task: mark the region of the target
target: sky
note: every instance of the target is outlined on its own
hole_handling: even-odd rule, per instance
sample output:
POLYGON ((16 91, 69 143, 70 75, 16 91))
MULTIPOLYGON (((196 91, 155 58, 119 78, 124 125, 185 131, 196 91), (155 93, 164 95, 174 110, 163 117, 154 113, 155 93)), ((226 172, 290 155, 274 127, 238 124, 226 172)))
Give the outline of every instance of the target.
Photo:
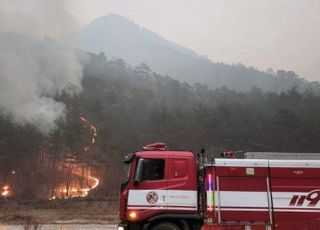
POLYGON ((86 24, 98 17, 109 13, 118 14, 126 17, 143 27, 159 34, 168 40, 189 48, 201 55, 206 56, 213 61, 232 64, 240 62, 248 66, 252 66, 262 70, 272 67, 274 71, 281 69, 294 71, 300 76, 310 80, 320 80, 320 0, 80 0, 70 0, 72 5, 71 12, 81 25, 86 24))

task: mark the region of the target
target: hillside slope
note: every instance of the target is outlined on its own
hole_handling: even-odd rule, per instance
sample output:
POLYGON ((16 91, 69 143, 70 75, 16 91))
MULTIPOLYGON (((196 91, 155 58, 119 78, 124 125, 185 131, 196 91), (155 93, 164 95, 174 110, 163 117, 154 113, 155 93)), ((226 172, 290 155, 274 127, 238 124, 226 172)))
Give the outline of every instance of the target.
POLYGON ((292 71, 279 71, 275 73, 269 73, 260 71, 256 69, 239 64, 231 65, 215 62, 199 56, 194 51, 169 41, 154 33, 146 29, 140 27, 136 24, 128 19, 121 16, 111 14, 98 18, 83 28, 79 33, 81 48, 86 51, 97 53, 104 52, 108 58, 114 57, 123 59, 131 65, 138 65, 145 62, 152 70, 163 75, 169 75, 179 80, 193 84, 197 82, 207 84, 212 90, 224 86, 234 90, 247 91, 254 87, 258 87, 265 91, 274 91, 278 92, 296 87, 303 89, 308 85, 308 82, 300 78, 292 71))

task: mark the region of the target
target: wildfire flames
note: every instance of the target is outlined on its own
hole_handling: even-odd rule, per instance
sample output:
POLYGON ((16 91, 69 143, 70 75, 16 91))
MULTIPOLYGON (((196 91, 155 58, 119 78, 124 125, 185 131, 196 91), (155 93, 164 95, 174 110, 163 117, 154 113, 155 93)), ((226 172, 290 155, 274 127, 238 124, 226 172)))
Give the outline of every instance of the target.
POLYGON ((70 179, 69 183, 65 183, 60 185, 54 190, 53 195, 50 199, 50 200, 59 199, 65 199, 79 197, 85 197, 89 195, 89 192, 98 187, 98 186, 100 182, 98 178, 94 176, 92 176, 92 170, 79 164, 74 164, 70 173, 70 179))
POLYGON ((4 185, 1 187, 0 188, 1 196, 7 198, 7 197, 11 197, 13 194, 13 190, 11 185, 13 185, 15 177, 15 173, 17 173, 13 170, 12 172, 11 170, 11 175, 12 175, 8 182, 10 183, 4 185))
MULTIPOLYGON (((66 160, 66 161, 62 167, 61 171, 68 172, 68 179, 67 183, 63 183, 53 190, 53 194, 50 200, 59 199, 65 199, 79 197, 85 197, 89 195, 89 192, 98 187, 100 182, 98 178, 92 175, 92 170, 88 167, 82 164, 76 163, 76 158, 71 158, 66 160)), ((88 151, 90 148, 90 146, 96 144, 97 130, 95 126, 89 122, 89 119, 84 116, 80 116, 80 120, 90 129, 91 135, 90 145, 84 146, 84 151, 88 151)))
POLYGON ((10 186, 6 185, 5 184, 2 188, 1 196, 2 195, 4 197, 8 197, 10 195, 11 191, 10 186))
MULTIPOLYGON (((96 127, 92 124, 90 124, 89 119, 84 116, 80 116, 80 120, 87 126, 88 126, 90 130, 92 135, 91 138, 91 143, 92 145, 95 144, 96 141, 97 131, 96 127)), ((88 151, 90 148, 90 146, 86 146, 84 149, 84 151, 88 151)))
MULTIPOLYGON (((63 159, 62 159, 56 163, 51 175, 56 175, 56 177, 53 177, 52 182, 51 188, 48 187, 49 194, 48 195, 49 200, 62 199, 66 199, 78 197, 87 197, 89 194, 91 192, 98 187, 100 183, 98 171, 93 168, 89 165, 85 163, 85 158, 79 160, 77 156, 82 156, 81 153, 70 153, 63 159)), ((89 131, 89 139, 84 145, 82 154, 83 153, 90 154, 89 150, 96 144, 97 133, 97 129, 94 125, 90 123, 89 119, 84 116, 80 116, 80 120, 84 128, 89 131)), ((0 184, 0 197, 6 198, 13 197, 15 193, 16 186, 14 186, 17 173, 19 177, 19 172, 12 170, 5 180, 3 184, 0 184)), ((48 158, 46 162, 50 162, 50 157, 47 153, 42 159, 48 158)), ((47 197, 44 194, 43 197, 47 197)))

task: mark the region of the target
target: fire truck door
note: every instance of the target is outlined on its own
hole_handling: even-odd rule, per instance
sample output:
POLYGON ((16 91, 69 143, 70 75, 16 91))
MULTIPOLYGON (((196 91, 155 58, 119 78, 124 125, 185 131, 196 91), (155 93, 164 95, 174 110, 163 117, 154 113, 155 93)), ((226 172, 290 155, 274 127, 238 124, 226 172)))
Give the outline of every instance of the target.
POLYGON ((168 209, 178 211, 189 212, 189 211, 193 212, 197 211, 197 183, 196 170, 193 158, 169 158, 169 167, 168 190, 168 209))
POLYGON ((134 186, 129 190, 128 205, 128 209, 137 210, 152 210, 156 211, 161 209, 158 208, 166 209, 167 205, 167 201, 168 173, 168 159, 166 158, 161 159, 153 158, 140 158, 136 168, 140 167, 141 172, 140 181, 134 186), (138 165, 141 164, 141 166, 138 165))

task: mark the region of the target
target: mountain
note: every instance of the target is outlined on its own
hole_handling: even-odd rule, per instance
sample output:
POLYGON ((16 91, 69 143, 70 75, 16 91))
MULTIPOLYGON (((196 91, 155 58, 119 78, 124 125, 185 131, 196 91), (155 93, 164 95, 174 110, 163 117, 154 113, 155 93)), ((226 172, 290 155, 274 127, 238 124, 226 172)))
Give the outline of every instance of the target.
POLYGON ((207 84, 211 90, 225 86, 231 89, 241 91, 249 91, 252 87, 257 87, 265 91, 276 91, 287 90, 295 87, 301 89, 305 89, 309 83, 305 80, 299 77, 292 71, 288 71, 280 70, 275 73, 272 71, 266 72, 260 71, 252 67, 247 67, 241 64, 230 65, 212 61, 197 54, 193 51, 189 49, 169 41, 163 38, 159 35, 141 27, 128 19, 114 14, 110 14, 96 19, 81 29, 79 33, 80 47, 82 50, 96 53, 104 52, 108 58, 121 58, 131 65, 147 64, 153 71, 163 75, 169 75, 178 80, 193 84, 199 82, 203 84, 207 84))

